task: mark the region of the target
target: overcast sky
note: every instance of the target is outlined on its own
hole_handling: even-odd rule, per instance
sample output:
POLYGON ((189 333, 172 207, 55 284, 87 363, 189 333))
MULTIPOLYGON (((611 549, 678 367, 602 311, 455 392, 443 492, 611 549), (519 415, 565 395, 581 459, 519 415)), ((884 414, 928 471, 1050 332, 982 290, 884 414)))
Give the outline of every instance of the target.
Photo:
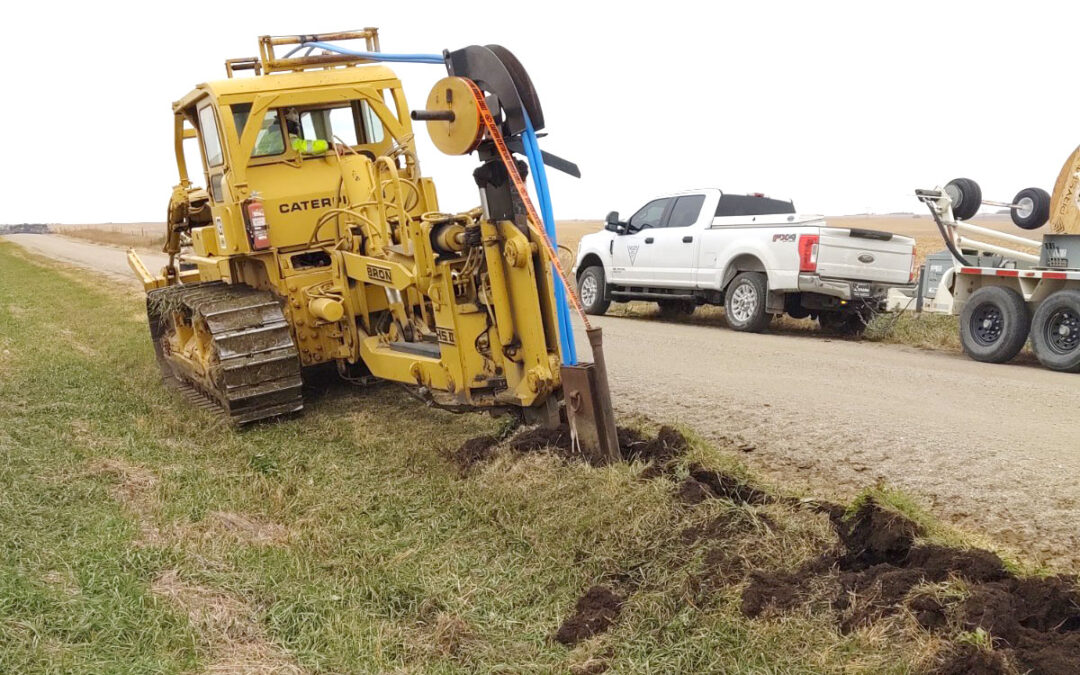
MULTIPOLYGON (((256 35, 307 33, 378 25, 386 52, 433 52, 474 44, 502 43, 520 58, 538 89, 548 125, 541 147, 580 163, 581 180, 550 174, 558 218, 600 218, 612 208, 627 214, 649 197, 667 191, 706 186, 794 199, 799 211, 830 214, 918 210, 911 191, 963 175, 979 181, 987 198, 1008 200, 1024 186, 1051 188, 1062 163, 1080 140, 1080 2, 725 2, 589 3, 331 2, 87 3, 10 3, 5 11, 7 68, 4 77, 1 223, 161 221, 175 176, 170 104, 200 82, 224 77, 223 59, 256 54, 256 35)), ((479 202, 471 177, 476 159, 440 155, 420 127, 418 135, 423 171, 436 179, 443 210, 466 210, 479 202)), ((437 66, 396 65, 412 107, 421 107, 432 84, 445 73, 437 66)))

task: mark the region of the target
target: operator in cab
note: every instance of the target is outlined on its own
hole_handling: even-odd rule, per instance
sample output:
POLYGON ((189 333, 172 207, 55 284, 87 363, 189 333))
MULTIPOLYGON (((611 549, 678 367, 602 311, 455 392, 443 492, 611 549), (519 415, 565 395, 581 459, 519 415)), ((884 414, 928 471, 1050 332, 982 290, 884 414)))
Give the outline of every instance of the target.
MULTIPOLYGON (((291 107, 283 110, 290 147, 296 152, 302 155, 313 156, 324 155, 330 148, 328 141, 321 139, 306 140, 302 136, 300 115, 297 109, 291 107)), ((284 145, 278 124, 277 111, 272 114, 267 114, 265 118, 253 152, 254 156, 267 156, 281 154, 284 150, 284 145)))

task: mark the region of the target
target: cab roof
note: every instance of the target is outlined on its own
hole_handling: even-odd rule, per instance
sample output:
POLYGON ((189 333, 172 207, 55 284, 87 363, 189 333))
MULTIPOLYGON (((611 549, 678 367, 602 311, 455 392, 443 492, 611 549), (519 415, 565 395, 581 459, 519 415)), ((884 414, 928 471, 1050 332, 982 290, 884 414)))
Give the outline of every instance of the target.
POLYGON ((400 85, 396 75, 390 68, 380 65, 365 65, 340 68, 281 73, 272 73, 256 76, 225 79, 197 84, 194 89, 171 105, 177 114, 205 96, 213 96, 223 103, 249 99, 261 93, 350 84, 383 83, 387 86, 400 85))

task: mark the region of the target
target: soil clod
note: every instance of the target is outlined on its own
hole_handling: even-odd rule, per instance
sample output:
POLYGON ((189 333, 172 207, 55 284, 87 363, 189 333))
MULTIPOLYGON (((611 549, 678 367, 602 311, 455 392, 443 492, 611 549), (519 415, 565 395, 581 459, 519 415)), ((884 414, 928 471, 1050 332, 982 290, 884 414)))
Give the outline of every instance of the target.
POLYGON ((999 653, 985 649, 969 643, 963 643, 949 650, 944 660, 938 667, 931 671, 935 675, 1002 675, 1011 672, 1003 655, 999 653))
POLYGON ((884 563, 899 564, 907 557, 914 543, 915 537, 921 534, 920 529, 913 521, 898 513, 881 507, 872 499, 866 499, 859 507, 853 516, 839 522, 833 521, 845 551, 844 562, 845 569, 856 570, 884 563))
POLYGON ((757 505, 772 503, 775 499, 770 495, 728 474, 722 472, 709 470, 695 464, 690 467, 690 475, 689 479, 707 487, 712 495, 739 503, 757 505))
POLYGON ((575 607, 575 613, 564 621, 555 635, 555 640, 564 645, 571 646, 608 629, 617 617, 625 600, 604 586, 592 586, 578 600, 575 607))
POLYGON ((457 450, 450 451, 450 457, 462 472, 466 472, 478 463, 482 463, 490 459, 499 440, 496 436, 485 435, 466 440, 457 450))

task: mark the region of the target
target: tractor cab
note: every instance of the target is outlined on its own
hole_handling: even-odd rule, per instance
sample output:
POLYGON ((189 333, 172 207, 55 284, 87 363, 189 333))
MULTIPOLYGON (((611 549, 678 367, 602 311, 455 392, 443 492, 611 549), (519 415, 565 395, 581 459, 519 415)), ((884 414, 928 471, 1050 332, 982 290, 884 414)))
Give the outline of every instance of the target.
MULTIPOLYGON (((202 216, 175 226, 189 230, 194 255, 209 258, 305 248, 332 243, 340 234, 329 220, 350 202, 342 176, 346 164, 370 194, 377 178, 386 193, 392 193, 391 185, 403 192, 401 204, 410 215, 436 209, 434 188, 430 181, 420 179, 407 104, 399 80, 389 68, 345 55, 320 55, 296 58, 276 58, 273 37, 262 37, 260 59, 236 59, 226 62, 227 79, 201 84, 174 104, 176 159, 188 213, 202 216), (205 191, 192 188, 185 157, 184 140, 196 140, 204 171, 205 191), (237 76, 239 70, 254 70, 254 76, 237 76)), ((376 35, 373 46, 378 46, 375 28, 357 33, 361 38, 376 35)))

